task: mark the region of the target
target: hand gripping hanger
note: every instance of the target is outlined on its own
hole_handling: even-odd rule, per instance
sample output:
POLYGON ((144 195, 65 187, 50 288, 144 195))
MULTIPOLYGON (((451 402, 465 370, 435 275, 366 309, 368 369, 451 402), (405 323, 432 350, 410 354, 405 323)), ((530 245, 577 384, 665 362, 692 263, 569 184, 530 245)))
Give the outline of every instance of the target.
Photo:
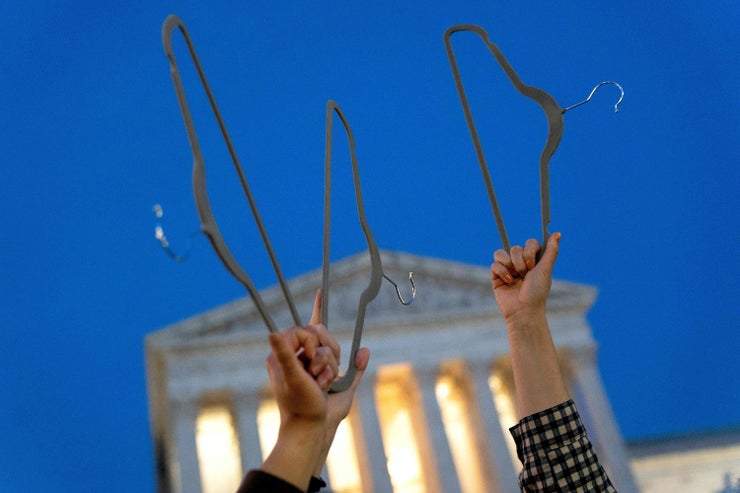
POLYGON ((549 162, 559 145, 563 132, 564 123, 562 115, 567 111, 589 102, 596 90, 604 84, 614 84, 620 89, 621 95, 614 107, 615 113, 624 96, 624 91, 618 83, 611 81, 602 82, 593 89, 586 100, 562 109, 550 94, 538 88, 524 84, 496 45, 490 41, 487 32, 477 25, 464 24, 449 27, 444 34, 444 42, 458 93, 473 142, 499 233, 504 249, 508 252, 511 247, 497 200, 486 161, 474 122, 451 43, 451 37, 455 32, 466 31, 475 33, 483 40, 518 92, 536 102, 544 110, 548 124, 548 133, 545 145, 540 156, 540 191, 542 226, 542 248, 539 255, 543 253, 550 234, 548 227, 550 219, 549 172, 549 162))
MULTIPOLYGON (((295 324, 303 325, 273 250, 227 130, 188 33, 182 20, 174 14, 165 19, 162 30, 164 50, 169 61, 173 83, 185 125, 193 157, 193 191, 202 231, 208 238, 214 250, 226 268, 247 290, 254 301, 258 311, 270 332, 276 332, 277 328, 252 280, 232 255, 221 234, 211 208, 207 193, 204 160, 172 46, 172 33, 177 27, 182 34, 225 141, 259 231, 264 243, 295 324)), ((416 291, 412 273, 408 274, 413 294, 408 301, 404 300, 397 285, 383 273, 379 251, 365 218, 359 179, 359 172, 354 151, 354 139, 347 121, 336 103, 330 101, 327 106, 327 127, 325 167, 324 250, 322 276, 322 322, 327 325, 328 313, 328 295, 330 223, 331 145, 331 114, 336 111, 345 127, 349 140, 358 210, 361 225, 366 238, 371 259, 371 280, 360 299, 349 364, 347 372, 332 384, 330 391, 339 393, 349 387, 355 375, 354 357, 359 347, 367 304, 377 296, 380 286, 380 277, 384 277, 394 285, 398 297, 402 304, 409 305, 415 300, 416 291)))

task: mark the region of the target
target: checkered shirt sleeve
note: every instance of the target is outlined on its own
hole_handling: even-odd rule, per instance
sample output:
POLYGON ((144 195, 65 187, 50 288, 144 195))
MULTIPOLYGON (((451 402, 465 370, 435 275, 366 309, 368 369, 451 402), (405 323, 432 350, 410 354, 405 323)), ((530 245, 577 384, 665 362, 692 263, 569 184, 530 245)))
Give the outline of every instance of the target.
POLYGON ((522 492, 616 492, 604 469, 599 463, 582 423, 574 402, 570 400, 551 408, 524 418, 515 426, 509 429, 516 443, 518 457, 524 466, 519 476, 519 485, 522 492))

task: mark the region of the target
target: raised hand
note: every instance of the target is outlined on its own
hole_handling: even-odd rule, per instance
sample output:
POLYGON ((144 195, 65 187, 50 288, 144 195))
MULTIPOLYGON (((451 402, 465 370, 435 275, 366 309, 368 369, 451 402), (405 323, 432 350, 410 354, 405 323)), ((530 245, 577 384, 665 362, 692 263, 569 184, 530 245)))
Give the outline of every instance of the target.
MULTIPOLYGON (((339 424, 347 417, 350 412, 355 392, 367 367, 371 352, 366 348, 360 348, 356 354, 354 363, 357 370, 351 386, 340 393, 332 393, 327 396, 327 410, 325 422, 324 454, 319 459, 316 465, 315 475, 319 476, 339 424)), ((322 307, 322 300, 321 291, 317 290, 310 323, 307 329, 313 331, 321 343, 331 344, 333 349, 336 344, 335 355, 339 362, 340 350, 339 346, 323 324, 321 319, 322 307)))
POLYGON ((552 270, 557 257, 559 244, 561 237, 561 233, 554 233, 550 237, 542 258, 536 263, 536 257, 540 249, 540 243, 535 239, 528 240, 523 248, 519 246, 513 246, 508 254, 505 250, 497 250, 494 254, 494 262, 491 267, 493 293, 506 319, 524 310, 532 309, 543 310, 552 284, 552 270))

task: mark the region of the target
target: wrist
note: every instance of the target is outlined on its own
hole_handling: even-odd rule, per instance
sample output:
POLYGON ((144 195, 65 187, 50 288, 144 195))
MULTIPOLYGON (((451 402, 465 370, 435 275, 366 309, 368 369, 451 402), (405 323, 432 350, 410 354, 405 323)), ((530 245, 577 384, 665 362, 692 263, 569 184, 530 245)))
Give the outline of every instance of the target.
POLYGON ((547 321, 546 317, 545 306, 543 305, 523 308, 505 316, 505 321, 507 329, 510 335, 520 333, 525 333, 540 330, 543 328, 547 329, 547 321))
POLYGON ((507 318, 507 326, 512 368, 514 376, 518 414, 522 418, 549 408, 568 399, 569 395, 561 373, 556 349, 553 342, 543 307, 536 309, 520 311, 507 318))
POLYGON ((313 475, 317 477, 321 476, 328 454, 333 442, 338 426, 326 425, 324 429, 322 447, 316 458, 313 475))
POLYGON ((311 450, 315 447, 319 450, 324 441, 325 429, 323 422, 311 420, 290 420, 280 424, 278 435, 278 442, 282 441, 289 442, 293 445, 303 447, 307 451, 311 450))
POLYGON ((324 432, 322 423, 310 421, 291 421, 281 424, 276 444, 261 467, 262 470, 287 481, 291 483, 300 489, 305 491, 314 472, 317 459, 322 453, 324 446, 324 432))

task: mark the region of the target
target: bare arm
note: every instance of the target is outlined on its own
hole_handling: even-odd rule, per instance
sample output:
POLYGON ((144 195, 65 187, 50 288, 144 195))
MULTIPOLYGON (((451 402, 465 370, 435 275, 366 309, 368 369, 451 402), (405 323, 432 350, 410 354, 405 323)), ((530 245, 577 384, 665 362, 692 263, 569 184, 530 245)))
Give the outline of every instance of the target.
POLYGON ((518 246, 512 247, 509 253, 498 249, 494 254, 494 262, 491 267, 493 292, 506 320, 519 413, 522 418, 566 401, 569 397, 561 372, 545 314, 545 306, 552 282, 552 271, 557 256, 561 234, 555 233, 549 239, 546 250, 539 262, 534 261, 541 246, 537 240, 529 240, 523 248, 518 246))
POLYGON ((509 254, 502 250, 496 250, 491 268, 493 292, 506 320, 520 421, 511 431, 517 446, 517 454, 523 465, 519 478, 521 491, 565 491, 616 492, 605 471, 599 463, 574 404, 570 399, 560 370, 557 356, 545 314, 545 307, 552 283, 552 271, 557 256, 561 235, 557 233, 550 237, 542 258, 536 263, 536 256, 540 249, 538 240, 529 240, 524 247, 512 247, 509 254))
POLYGON ((273 351, 267 359, 267 366, 271 383, 280 412, 280 426, 276 445, 259 469, 284 480, 305 491, 312 475, 317 456, 321 453, 324 441, 324 424, 327 414, 325 390, 334 378, 325 376, 329 372, 336 374, 336 361, 319 364, 319 358, 332 359, 333 355, 319 353, 319 342, 315 335, 303 328, 296 327, 280 333, 270 334, 269 341, 273 351), (303 348, 303 361, 296 356, 296 352, 303 348), (304 361, 310 361, 306 369, 304 361))

